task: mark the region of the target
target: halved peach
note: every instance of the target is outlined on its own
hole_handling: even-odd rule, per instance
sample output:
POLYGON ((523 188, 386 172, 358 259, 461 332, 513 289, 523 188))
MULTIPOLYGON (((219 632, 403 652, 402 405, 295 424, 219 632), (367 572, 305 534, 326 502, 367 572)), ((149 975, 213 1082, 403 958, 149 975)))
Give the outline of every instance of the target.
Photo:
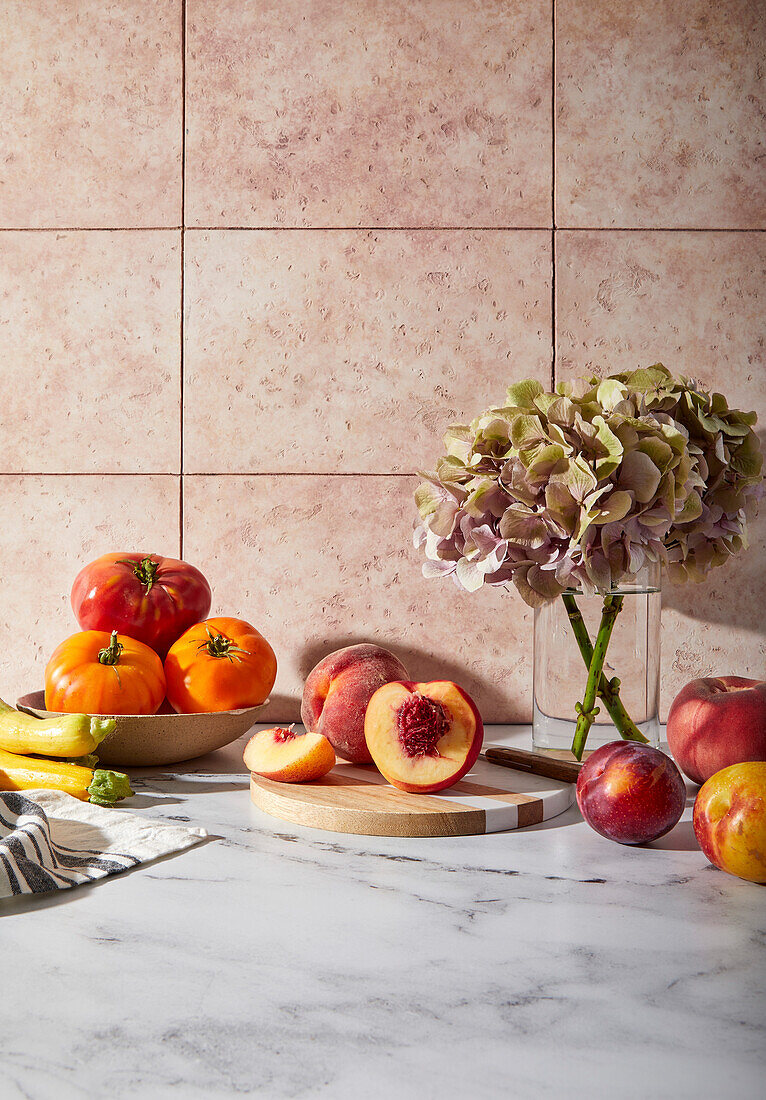
POLYGON ((276 727, 256 733, 249 741, 243 755, 244 764, 252 772, 269 779, 282 782, 306 782, 320 778, 329 772, 336 762, 335 752, 327 738, 317 733, 297 733, 290 729, 276 727))
POLYGON ((367 707, 364 728, 366 742, 377 768, 393 786, 408 792, 434 792, 451 786, 470 770, 477 758, 483 741, 483 723, 475 704, 465 691, 449 680, 424 683, 398 681, 383 685, 374 693, 367 707))

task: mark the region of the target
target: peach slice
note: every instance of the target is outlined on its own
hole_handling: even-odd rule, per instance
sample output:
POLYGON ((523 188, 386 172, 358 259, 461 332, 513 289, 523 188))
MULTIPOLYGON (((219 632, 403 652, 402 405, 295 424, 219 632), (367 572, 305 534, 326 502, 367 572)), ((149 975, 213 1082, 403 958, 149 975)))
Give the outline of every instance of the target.
POLYGON ((470 770, 477 758, 483 741, 483 724, 476 706, 465 691, 449 680, 424 683, 399 681, 386 684, 376 691, 367 706, 364 729, 366 742, 375 764, 390 784, 404 791, 425 793, 438 791, 451 786, 470 770))
POLYGON ((318 779, 328 773, 336 763, 335 753, 329 741, 321 734, 308 732, 304 734, 297 733, 290 729, 275 727, 255 734, 248 742, 243 755, 244 764, 252 772, 269 779, 282 782, 305 782, 318 779))

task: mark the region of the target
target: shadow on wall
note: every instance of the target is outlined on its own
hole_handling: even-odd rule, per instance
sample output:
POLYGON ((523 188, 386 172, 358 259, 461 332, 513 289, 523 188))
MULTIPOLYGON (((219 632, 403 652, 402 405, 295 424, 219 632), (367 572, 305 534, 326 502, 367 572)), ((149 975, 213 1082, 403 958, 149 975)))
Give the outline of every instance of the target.
MULTIPOLYGON (((391 650, 402 662, 413 680, 417 682, 428 682, 434 680, 451 680, 462 686, 473 696, 481 692, 484 703, 482 710, 489 714, 499 714, 508 707, 503 694, 491 684, 472 673, 466 665, 436 657, 425 650, 398 644, 384 647, 391 650)), ((304 681, 313 667, 325 656, 334 650, 371 641, 370 637, 350 636, 334 637, 331 642, 313 644, 306 647, 301 654, 299 666, 301 677, 304 681)))

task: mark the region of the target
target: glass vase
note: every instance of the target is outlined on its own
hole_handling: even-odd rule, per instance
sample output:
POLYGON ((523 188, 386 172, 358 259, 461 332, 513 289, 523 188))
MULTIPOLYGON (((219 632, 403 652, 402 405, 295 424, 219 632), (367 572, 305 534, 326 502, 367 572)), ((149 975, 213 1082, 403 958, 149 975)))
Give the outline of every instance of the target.
MULTIPOLYGON (((576 705, 584 700, 588 670, 570 619, 570 611, 580 612, 591 643, 595 646, 604 607, 604 596, 585 594, 579 589, 571 589, 567 593, 535 610, 534 625, 533 712, 533 745, 536 751, 552 752, 570 759, 577 718, 576 705)), ((650 745, 658 746, 660 737, 659 706, 661 591, 660 566, 652 564, 613 590, 613 594, 622 596, 621 609, 616 616, 603 667, 603 676, 610 681, 616 676, 619 680, 619 701, 650 745)), ((603 699, 597 696, 598 713, 589 731, 585 748, 586 755, 603 744, 620 739, 621 735, 603 699)))

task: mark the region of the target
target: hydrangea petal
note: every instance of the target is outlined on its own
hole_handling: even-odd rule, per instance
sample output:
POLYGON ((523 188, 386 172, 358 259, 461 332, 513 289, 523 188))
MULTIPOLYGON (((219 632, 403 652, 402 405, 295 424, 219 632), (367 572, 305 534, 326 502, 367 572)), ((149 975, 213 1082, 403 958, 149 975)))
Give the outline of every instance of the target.
POLYGON ((619 471, 618 486, 633 493, 639 502, 646 503, 652 500, 659 486, 662 474, 647 453, 636 450, 625 454, 619 471))

